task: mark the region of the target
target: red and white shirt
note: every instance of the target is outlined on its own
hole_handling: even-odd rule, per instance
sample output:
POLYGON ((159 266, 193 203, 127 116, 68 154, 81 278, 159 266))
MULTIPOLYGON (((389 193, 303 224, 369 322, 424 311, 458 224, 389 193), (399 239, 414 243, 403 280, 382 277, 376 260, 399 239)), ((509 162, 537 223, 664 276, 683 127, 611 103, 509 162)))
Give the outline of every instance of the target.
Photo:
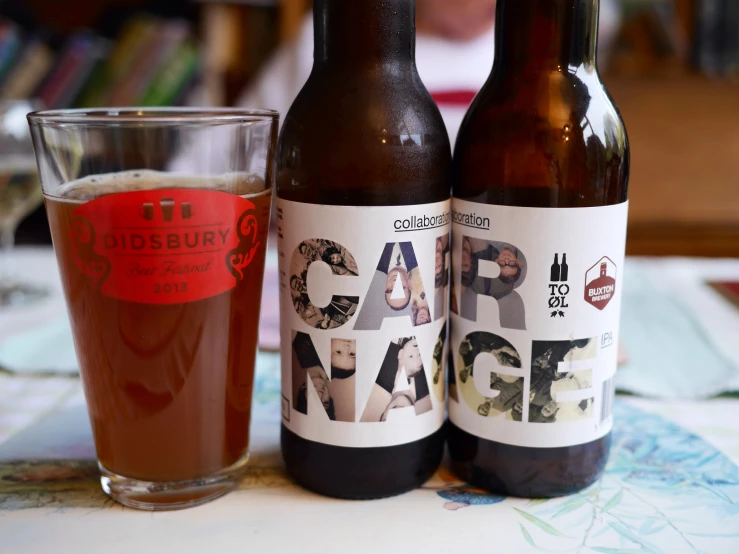
MULTIPOLYGON (((416 55, 417 65, 421 78, 438 105, 448 130, 453 147, 463 119, 474 97, 490 76, 494 59, 494 26, 487 33, 470 41, 457 41, 421 34, 417 34, 416 55)), ((312 17, 308 16, 304 22, 299 37, 280 48, 267 64, 253 86, 243 94, 237 103, 241 107, 274 109, 279 111, 283 120, 294 100, 309 77, 313 64, 313 30, 312 17)), ((601 54, 608 50, 619 30, 621 19, 620 9, 616 0, 601 0, 600 7, 599 42, 601 54)))

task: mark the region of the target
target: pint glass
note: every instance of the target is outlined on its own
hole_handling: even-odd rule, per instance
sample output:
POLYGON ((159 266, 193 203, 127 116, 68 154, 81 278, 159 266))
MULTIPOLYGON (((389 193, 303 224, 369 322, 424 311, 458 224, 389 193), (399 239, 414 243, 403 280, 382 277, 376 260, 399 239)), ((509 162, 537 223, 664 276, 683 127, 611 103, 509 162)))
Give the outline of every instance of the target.
POLYGON ((278 114, 269 111, 103 109, 99 110, 37 112, 29 116, 46 207, 66 299, 94 437, 104 491, 123 505, 150 510, 182 508, 204 503, 231 490, 245 469, 248 453, 250 413, 262 285, 273 181, 278 114))

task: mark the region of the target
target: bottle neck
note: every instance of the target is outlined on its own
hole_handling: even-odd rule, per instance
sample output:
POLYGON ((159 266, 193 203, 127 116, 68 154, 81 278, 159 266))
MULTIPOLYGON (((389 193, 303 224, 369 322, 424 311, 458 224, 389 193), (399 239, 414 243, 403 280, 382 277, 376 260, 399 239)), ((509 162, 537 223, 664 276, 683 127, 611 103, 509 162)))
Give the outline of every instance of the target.
POLYGON ((496 27, 496 62, 502 71, 525 72, 551 71, 577 68, 584 65, 595 67, 596 59, 599 0, 498 0, 496 27))
POLYGON ((413 63, 415 58, 415 0, 314 0, 315 51, 314 58, 316 64, 347 64, 351 67, 357 64, 395 62, 413 63))

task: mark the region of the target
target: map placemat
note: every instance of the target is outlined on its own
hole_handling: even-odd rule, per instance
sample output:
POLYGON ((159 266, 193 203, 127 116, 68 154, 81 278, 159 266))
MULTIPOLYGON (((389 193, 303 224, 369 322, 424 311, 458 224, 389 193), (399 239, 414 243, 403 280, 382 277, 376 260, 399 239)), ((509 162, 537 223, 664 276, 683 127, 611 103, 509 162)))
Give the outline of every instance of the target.
POLYGON ((263 357, 257 380, 251 466, 238 491, 210 504, 186 511, 152 514, 126 509, 107 498, 100 489, 89 426, 82 401, 66 406, 0 446, 0 554, 114 552, 182 553, 239 551, 344 553, 382 552, 490 552, 711 553, 739 553, 739 469, 729 458, 694 434, 660 416, 641 410, 622 398, 617 402, 613 449, 607 472, 598 483, 577 495, 556 499, 513 499, 485 493, 457 480, 444 466, 424 488, 396 498, 367 502, 350 502, 324 498, 299 489, 285 476, 279 452, 280 392, 276 356, 263 357))

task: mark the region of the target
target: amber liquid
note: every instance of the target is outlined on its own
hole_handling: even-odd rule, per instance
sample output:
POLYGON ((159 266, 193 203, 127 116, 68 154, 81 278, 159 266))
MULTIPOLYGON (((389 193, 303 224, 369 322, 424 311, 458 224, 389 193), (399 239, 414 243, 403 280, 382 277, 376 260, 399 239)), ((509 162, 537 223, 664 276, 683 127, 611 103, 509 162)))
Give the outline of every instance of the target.
MULTIPOLYGON (((102 294, 98 286, 77 267, 72 256, 71 217, 81 204, 80 200, 47 196, 45 202, 67 303, 99 461, 109 471, 128 478, 159 482, 183 481, 211 475, 240 461, 247 454, 260 305, 271 197, 267 194, 247 196, 255 204, 259 217, 260 251, 246 270, 245 279, 230 291, 204 300, 172 305, 155 305, 121 301, 102 294)), ((145 188, 165 187, 168 183, 147 183, 145 188)))
MULTIPOLYGON (((415 66, 412 47, 415 43, 414 4, 411 0, 378 1, 374 0, 315 0, 313 9, 316 26, 316 68, 285 119, 278 156, 278 198, 295 202, 344 206, 412 206, 449 200, 450 147, 444 123, 427 90, 422 85, 415 66)), ((421 486, 438 469, 444 450, 444 429, 411 443, 385 447, 347 447, 324 444, 302 438, 283 425, 281 436, 282 451, 288 472, 299 485, 316 492, 340 498, 359 499, 380 498, 403 493, 421 486)))
MULTIPOLYGON (((582 208, 617 205, 627 200, 630 165, 628 140, 623 122, 600 81, 595 62, 598 6, 596 0, 498 0, 496 22, 496 64, 490 79, 476 99, 460 131, 455 154, 453 194, 456 198, 492 205, 540 208, 582 208)), ((464 480, 497 493, 525 497, 548 497, 575 493, 596 481, 606 466, 611 440, 609 435, 588 443, 559 448, 522 447, 491 441, 468 433, 450 421, 448 443, 453 470, 464 480)))

